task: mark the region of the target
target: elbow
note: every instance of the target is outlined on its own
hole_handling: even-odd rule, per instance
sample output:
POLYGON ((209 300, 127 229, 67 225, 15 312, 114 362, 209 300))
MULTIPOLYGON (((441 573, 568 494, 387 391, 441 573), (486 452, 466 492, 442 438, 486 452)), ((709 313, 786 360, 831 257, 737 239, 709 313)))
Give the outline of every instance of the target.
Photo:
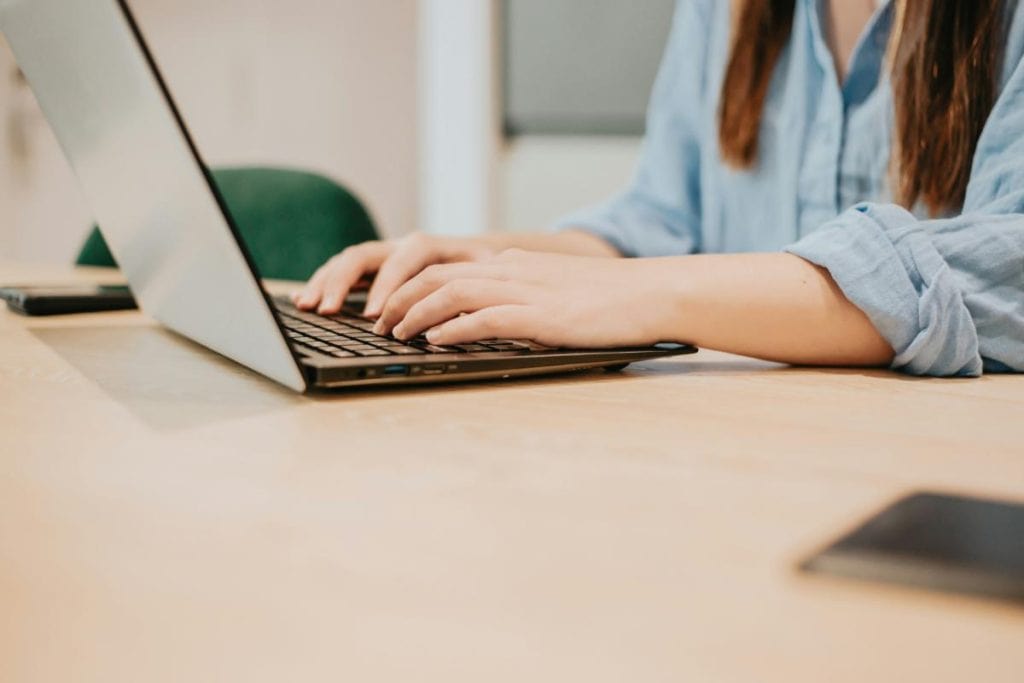
POLYGON ((871 333, 864 342, 862 346, 859 362, 854 364, 864 367, 881 368, 886 368, 891 367, 896 356, 895 350, 882 335, 872 328, 871 333))

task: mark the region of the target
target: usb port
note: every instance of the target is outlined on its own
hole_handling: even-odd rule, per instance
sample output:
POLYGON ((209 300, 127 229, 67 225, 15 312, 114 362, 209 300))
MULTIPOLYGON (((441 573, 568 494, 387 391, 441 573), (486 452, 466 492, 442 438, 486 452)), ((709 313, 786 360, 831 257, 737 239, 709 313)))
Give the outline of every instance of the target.
POLYGON ((382 374, 386 376, 404 376, 409 374, 409 366, 405 365, 391 365, 384 368, 382 374))

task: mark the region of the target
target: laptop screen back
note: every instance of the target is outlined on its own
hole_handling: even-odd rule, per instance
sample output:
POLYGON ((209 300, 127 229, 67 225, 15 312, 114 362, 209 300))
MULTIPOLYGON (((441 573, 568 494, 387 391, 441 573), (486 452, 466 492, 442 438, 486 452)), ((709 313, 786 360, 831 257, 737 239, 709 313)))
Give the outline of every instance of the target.
POLYGON ((117 0, 0 0, 0 26, 77 176, 86 199, 142 309, 169 328, 268 377, 299 391, 305 388, 303 377, 221 204, 126 7, 117 0))

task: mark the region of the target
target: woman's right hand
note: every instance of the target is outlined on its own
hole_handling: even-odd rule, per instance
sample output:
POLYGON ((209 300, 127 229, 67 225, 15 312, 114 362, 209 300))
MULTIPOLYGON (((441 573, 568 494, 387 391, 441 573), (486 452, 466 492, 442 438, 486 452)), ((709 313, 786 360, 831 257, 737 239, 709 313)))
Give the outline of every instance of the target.
POLYGON ((431 236, 423 233, 416 233, 400 239, 366 242, 346 249, 319 268, 303 289, 292 295, 293 303, 302 310, 316 310, 319 314, 330 315, 338 313, 351 289, 368 276, 377 274, 368 293, 364 316, 375 318, 379 316, 391 294, 429 265, 465 261, 479 261, 495 255, 495 250, 481 240, 470 238, 444 237, 431 236))

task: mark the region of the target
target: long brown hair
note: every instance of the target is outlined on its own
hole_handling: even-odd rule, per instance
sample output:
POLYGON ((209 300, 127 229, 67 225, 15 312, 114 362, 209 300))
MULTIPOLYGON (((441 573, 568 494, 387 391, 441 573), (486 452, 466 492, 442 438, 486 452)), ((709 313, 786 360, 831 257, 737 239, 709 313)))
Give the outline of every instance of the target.
MULTIPOLYGON (((978 140, 996 99, 998 70, 1003 46, 1003 0, 896 0, 896 17, 890 49, 890 62, 896 114, 893 148, 893 191, 898 201, 909 209, 921 201, 933 215, 959 209, 963 204, 978 140)), ((737 18, 732 50, 724 82, 719 113, 720 145, 724 161, 738 168, 751 168, 756 164, 762 115, 768 90, 776 65, 791 35, 796 0, 744 0, 737 18)))

